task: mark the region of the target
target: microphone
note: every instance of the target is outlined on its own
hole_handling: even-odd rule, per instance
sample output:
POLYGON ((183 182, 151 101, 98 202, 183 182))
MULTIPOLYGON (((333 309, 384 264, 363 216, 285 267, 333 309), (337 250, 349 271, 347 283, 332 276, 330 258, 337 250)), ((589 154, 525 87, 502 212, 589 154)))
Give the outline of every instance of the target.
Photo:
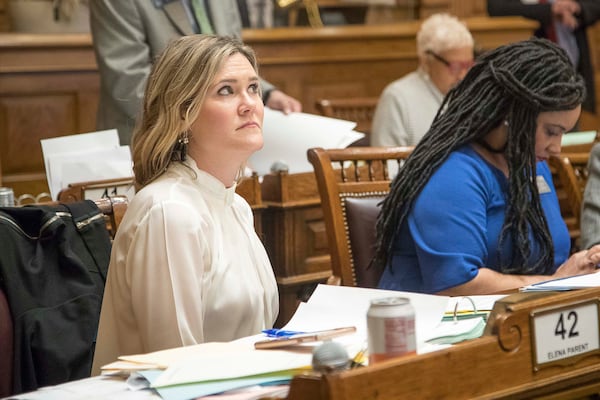
POLYGON ((289 170, 289 166, 285 162, 281 160, 277 160, 271 165, 270 170, 273 173, 284 172, 288 172, 289 170))
POLYGON ((340 344, 334 341, 328 340, 314 349, 313 353, 312 362, 313 370, 323 373, 348 369, 350 366, 350 358, 345 348, 340 344))

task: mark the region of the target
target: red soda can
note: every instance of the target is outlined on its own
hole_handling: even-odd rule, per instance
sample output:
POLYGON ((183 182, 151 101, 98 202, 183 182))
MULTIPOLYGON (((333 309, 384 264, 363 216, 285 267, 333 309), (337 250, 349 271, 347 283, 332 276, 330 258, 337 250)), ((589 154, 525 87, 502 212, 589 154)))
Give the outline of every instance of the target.
POLYGON ((415 321, 415 313, 409 299, 404 297, 390 297, 372 300, 367 315, 369 362, 371 364, 387 359, 407 354, 416 354, 415 321))

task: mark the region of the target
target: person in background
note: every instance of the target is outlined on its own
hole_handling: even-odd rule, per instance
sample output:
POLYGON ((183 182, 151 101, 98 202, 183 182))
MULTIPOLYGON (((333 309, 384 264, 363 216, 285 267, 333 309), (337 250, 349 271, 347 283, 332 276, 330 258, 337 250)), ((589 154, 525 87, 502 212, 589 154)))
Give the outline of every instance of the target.
MULTIPOLYGON (((130 144, 132 130, 139 112, 145 83, 153 61, 169 42, 183 35, 189 35, 197 33, 214 34, 240 38, 242 27, 242 20, 238 7, 238 0, 95 0, 90 2, 90 24, 96 58, 100 74, 100 95, 97 119, 97 129, 118 129, 121 145, 130 144)), ((299 101, 289 96, 266 81, 261 80, 263 100, 268 107, 288 113, 301 111, 302 107, 299 101)))
POLYGON ((274 25, 274 2, 271 0, 237 0, 238 6, 240 13, 243 28, 261 29, 268 28, 272 28, 274 25))
POLYGON ((581 230, 580 245, 582 249, 587 249, 597 244, 600 244, 600 144, 595 144, 590 151, 588 166, 588 177, 584 192, 580 228, 581 230))
POLYGON ((209 35, 190 35, 173 41, 155 63, 146 87, 141 118, 136 127, 132 145, 135 181, 138 191, 130 203, 114 240, 100 320, 93 370, 97 374, 102 365, 115 361, 119 355, 142 353, 212 341, 229 341, 258 333, 272 326, 278 313, 278 293, 274 275, 268 256, 254 228, 251 207, 234 191, 248 157, 263 146, 262 128, 264 107, 262 102, 255 54, 236 39, 209 35))
POLYGON ((546 38, 559 44, 565 50, 576 69, 585 78, 587 96, 582 105, 584 110, 595 113, 596 105, 595 96, 594 73, 586 31, 587 27, 593 25, 600 17, 600 1, 594 0, 487 0, 487 8, 489 16, 520 16, 540 22, 540 28, 535 32, 536 36, 546 38))
POLYGON ((473 64, 474 50, 474 41, 466 26, 455 17, 447 14, 435 14, 423 21, 417 34, 416 41, 419 65, 417 70, 389 84, 381 94, 373 119, 371 137, 371 146, 409 146, 416 145, 429 128, 447 92, 462 79, 473 64))
POLYGON ((533 39, 502 46, 483 55, 460 83, 448 93, 429 131, 416 147, 392 183, 390 192, 384 201, 377 225, 377 246, 374 264, 386 267, 380 281, 380 288, 451 295, 491 294, 550 279, 593 272, 600 261, 600 245, 570 256, 570 235, 561 214, 547 159, 560 153, 562 135, 574 126, 579 117, 586 87, 563 50, 547 39, 533 39))

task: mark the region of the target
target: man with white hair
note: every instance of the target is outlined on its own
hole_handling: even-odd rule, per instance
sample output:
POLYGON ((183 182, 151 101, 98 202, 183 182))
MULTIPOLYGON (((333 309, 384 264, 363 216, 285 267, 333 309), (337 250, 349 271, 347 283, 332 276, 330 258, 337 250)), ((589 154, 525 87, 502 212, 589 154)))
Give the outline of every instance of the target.
POLYGON ((416 37, 419 62, 417 70, 389 84, 381 94, 374 116, 371 137, 371 146, 405 146, 416 145, 428 130, 447 92, 464 77, 474 62, 474 41, 471 34, 464 24, 455 17, 448 14, 433 14, 423 22, 416 37))

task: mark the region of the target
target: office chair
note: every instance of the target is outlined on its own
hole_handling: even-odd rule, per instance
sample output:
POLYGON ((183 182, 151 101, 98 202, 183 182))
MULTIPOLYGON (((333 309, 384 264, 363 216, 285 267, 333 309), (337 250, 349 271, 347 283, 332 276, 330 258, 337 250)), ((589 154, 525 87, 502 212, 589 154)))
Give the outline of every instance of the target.
POLYGON ((329 149, 315 148, 309 149, 307 155, 314 168, 322 205, 331 258, 333 276, 330 282, 347 286, 376 287, 378 283, 382 270, 369 267, 374 251, 376 219, 379 213, 380 203, 388 193, 391 180, 397 170, 411 153, 414 147, 350 147, 343 149, 329 149))
POLYGON ((578 240, 580 236, 580 225, 583 193, 587 182, 588 174, 588 170, 589 152, 577 152, 569 153, 563 152, 558 156, 549 158, 548 162, 552 173, 554 185, 558 196, 561 214, 567 225, 571 237, 572 245, 572 251, 577 251, 578 247, 578 240))

